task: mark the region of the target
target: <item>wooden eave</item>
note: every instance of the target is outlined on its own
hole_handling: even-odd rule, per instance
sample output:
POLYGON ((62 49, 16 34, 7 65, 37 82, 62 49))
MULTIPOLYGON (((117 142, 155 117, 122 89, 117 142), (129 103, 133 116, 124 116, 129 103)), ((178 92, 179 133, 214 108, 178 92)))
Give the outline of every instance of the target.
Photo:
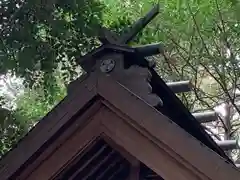
POLYGON ((173 121, 198 140, 204 144, 224 158, 231 162, 230 158, 223 151, 210 136, 188 110, 181 101, 170 89, 153 68, 151 68, 150 71, 152 75, 151 84, 154 93, 155 93, 161 98, 164 103, 164 105, 162 106, 156 107, 158 110, 173 121), (172 112, 174 109, 174 113, 172 112))
POLYGON ((122 147, 133 156, 145 164, 163 178, 173 180, 177 179, 181 180, 190 179, 213 179, 224 180, 228 179, 235 180, 239 179, 240 173, 235 167, 196 139, 168 118, 152 107, 145 102, 139 97, 122 85, 114 80, 111 76, 95 73, 76 81, 70 86, 69 95, 46 116, 31 130, 27 136, 22 139, 20 143, 1 160, 0 165, 0 176, 2 180, 13 179, 20 175, 20 177, 32 177, 29 173, 38 174, 40 179, 46 179, 47 175, 53 175, 67 164, 67 162, 83 149, 94 139, 104 134, 111 138, 115 143, 122 147))

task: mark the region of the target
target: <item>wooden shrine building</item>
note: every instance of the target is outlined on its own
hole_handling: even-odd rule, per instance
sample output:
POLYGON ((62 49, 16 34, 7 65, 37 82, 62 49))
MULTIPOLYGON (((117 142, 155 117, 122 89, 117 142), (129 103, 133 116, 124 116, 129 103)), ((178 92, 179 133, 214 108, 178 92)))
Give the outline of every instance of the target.
POLYGON ((229 157, 224 153, 224 149, 235 144, 231 142, 217 143, 205 132, 199 121, 207 120, 211 115, 191 114, 184 106, 174 93, 182 92, 190 87, 183 82, 167 84, 162 80, 151 65, 152 63, 146 60, 146 56, 161 53, 159 44, 136 47, 131 47, 126 44, 158 13, 158 6, 155 6, 146 16, 135 23, 132 28, 120 37, 103 28, 101 37, 102 45, 79 60, 80 65, 87 73, 70 84, 68 88, 68 95, 50 112, 8 153, 0 160, 0 180, 146 180, 240 180, 240 172, 229 157))

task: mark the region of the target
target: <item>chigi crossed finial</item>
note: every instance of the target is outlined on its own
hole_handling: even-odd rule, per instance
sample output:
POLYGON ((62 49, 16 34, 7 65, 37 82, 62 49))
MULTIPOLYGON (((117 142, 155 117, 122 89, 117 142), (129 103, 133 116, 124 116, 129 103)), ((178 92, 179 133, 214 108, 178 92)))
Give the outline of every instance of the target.
POLYGON ((100 30, 98 39, 101 41, 102 45, 99 47, 88 53, 84 56, 78 59, 78 62, 81 66, 86 72, 90 72, 95 64, 96 63, 96 59, 104 55, 107 53, 115 52, 127 54, 135 53, 139 56, 145 57, 154 55, 163 52, 163 46, 161 43, 157 43, 153 44, 140 46, 136 47, 132 47, 127 44, 131 41, 132 41, 137 34, 144 29, 145 26, 150 22, 158 15, 159 11, 159 4, 157 4, 143 17, 141 18, 133 24, 130 28, 124 29, 122 34, 120 36, 115 33, 104 27, 103 26, 100 30))

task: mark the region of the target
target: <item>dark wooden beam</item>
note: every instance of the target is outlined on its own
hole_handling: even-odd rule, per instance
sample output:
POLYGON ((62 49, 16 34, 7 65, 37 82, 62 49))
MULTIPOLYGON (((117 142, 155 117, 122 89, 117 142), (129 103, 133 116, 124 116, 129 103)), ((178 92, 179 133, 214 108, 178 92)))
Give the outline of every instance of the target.
POLYGON ((164 52, 164 47, 162 43, 154 43, 156 44, 151 44, 140 46, 134 47, 134 48, 136 52, 137 53, 142 56, 145 57, 159 54, 164 52))
POLYGON ((188 92, 192 90, 192 85, 190 81, 180 81, 176 82, 170 82, 166 83, 169 88, 175 93, 179 93, 188 92))
POLYGON ((211 121, 216 121, 218 117, 217 116, 216 112, 212 111, 208 111, 210 112, 202 112, 194 113, 192 114, 198 122, 202 123, 213 122, 211 121))
POLYGON ((136 22, 135 23, 130 29, 128 27, 127 30, 122 31, 125 32, 121 37, 121 39, 120 43, 126 44, 132 40, 140 31, 142 31, 145 26, 152 20, 156 17, 159 12, 159 4, 158 4, 154 6, 151 11, 148 12, 145 16, 146 17, 141 18, 136 22))
POLYGON ((225 151, 236 149, 239 149, 240 148, 240 144, 238 140, 226 140, 222 141, 216 141, 218 145, 219 146, 225 151))
POLYGON ((87 72, 91 72, 97 61, 97 59, 103 56, 108 53, 112 52, 116 53, 133 53, 135 52, 134 48, 128 47, 130 46, 123 45, 109 44, 105 44, 107 45, 102 45, 97 48, 93 50, 87 54, 81 57, 77 58, 77 63, 87 72))

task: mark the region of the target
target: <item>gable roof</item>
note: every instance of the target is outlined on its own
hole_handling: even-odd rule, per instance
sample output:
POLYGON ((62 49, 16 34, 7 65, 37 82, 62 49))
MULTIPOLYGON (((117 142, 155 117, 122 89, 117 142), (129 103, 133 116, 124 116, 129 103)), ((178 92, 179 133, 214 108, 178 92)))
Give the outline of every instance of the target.
MULTIPOLYGON (((99 107, 96 103, 103 103, 111 109, 115 109, 131 120, 132 125, 144 130, 144 133, 150 134, 162 144, 166 145, 168 149, 178 154, 178 158, 182 159, 182 162, 189 163, 196 169, 207 176, 211 179, 238 179, 240 174, 237 169, 223 158, 222 158, 181 128, 171 120, 162 114, 144 101, 138 96, 129 90, 120 83, 108 75, 102 75, 98 73, 92 73, 75 82, 70 86, 69 95, 41 120, 17 146, 17 147, 7 154, 0 163, 0 175, 2 180, 15 177, 30 165, 34 168, 33 164, 37 165, 55 149, 59 147, 63 139, 69 137, 68 127, 74 123, 76 123, 71 131, 76 131, 76 128, 83 126, 84 122, 76 119, 88 119, 92 113, 98 111, 99 107), (87 110, 94 105, 90 112, 87 110), (130 109, 128 104, 132 104, 130 109)), ((152 169, 161 175, 162 170, 156 168, 160 164, 154 164, 152 169)), ((143 162, 148 165, 152 163, 150 157, 143 162)), ((116 129, 111 131, 117 132, 123 135, 121 130, 116 129)), ((120 143, 123 147, 126 140, 122 139, 120 143)), ((140 153, 139 158, 141 159, 144 153, 140 153)), ((64 148, 68 151, 68 145, 64 148)))
MULTIPOLYGON (((163 104, 154 107, 149 105, 143 97, 135 92, 140 90, 136 88, 134 92, 130 92, 127 86, 113 76, 113 80, 109 75, 103 75, 97 71, 88 74, 73 83, 69 88, 69 92, 66 98, 61 102, 29 132, 15 148, 4 157, 0 163, 0 175, 3 180, 15 177, 24 171, 31 164, 35 164, 31 168, 35 167, 41 163, 50 153, 60 146, 59 144, 68 136, 69 128, 79 117, 84 116, 84 120, 91 115, 85 112, 98 102, 103 105, 106 101, 126 115, 140 127, 163 143, 174 152, 179 154, 178 158, 192 164, 194 168, 212 179, 222 179, 230 178, 235 179, 239 176, 238 172, 233 166, 228 164, 232 162, 204 130, 199 123, 184 106, 180 100, 175 95, 164 82, 152 67, 149 67, 149 63, 146 59, 142 57, 142 54, 149 55, 149 49, 154 50, 154 54, 158 52, 158 46, 150 46, 146 49, 141 47, 139 48, 133 48, 123 45, 110 44, 108 43, 101 46, 97 49, 87 55, 85 60, 81 64, 89 72, 93 70, 99 62, 99 58, 113 52, 120 52, 124 57, 124 64, 131 66, 135 65, 144 67, 151 72, 150 84, 152 89, 150 94, 156 95, 155 98, 163 100, 163 104), (133 103, 132 110, 129 109, 129 103, 133 103), (216 173, 216 169, 221 169, 221 173, 216 173)), ((161 164, 158 163, 152 168, 161 175, 160 169, 155 168, 161 164)), ((93 111, 97 111, 100 106, 94 106, 93 111)), ((76 125, 77 127, 81 126, 83 122, 79 121, 76 125)), ((165 173, 172 177, 170 173, 165 169, 165 173)), ((150 161, 145 158, 149 166, 150 161)), ((151 14, 155 16, 156 12, 151 14)), ((150 155, 146 153, 145 157, 150 155)), ((144 157, 139 155, 140 159, 144 157)))
POLYGON ((97 63, 102 57, 115 52, 121 53, 124 57, 124 65, 126 69, 134 65, 142 67, 148 68, 152 76, 150 82, 152 89, 152 93, 157 95, 163 102, 163 107, 162 105, 154 107, 159 111, 164 114, 190 134, 214 151, 221 156, 226 159, 230 162, 232 162, 228 156, 224 152, 203 128, 200 124, 187 109, 183 104, 161 78, 150 64, 148 60, 144 57, 165 52, 164 51, 163 45, 159 43, 157 44, 140 46, 136 47, 131 47, 126 44, 151 21, 159 12, 159 5, 157 4, 146 16, 142 18, 135 23, 132 28, 125 33, 125 29, 123 35, 119 36, 105 28, 102 30, 103 36, 98 39, 102 42, 101 46, 93 50, 79 60, 79 63, 83 69, 87 72, 91 72, 94 68, 97 63))

